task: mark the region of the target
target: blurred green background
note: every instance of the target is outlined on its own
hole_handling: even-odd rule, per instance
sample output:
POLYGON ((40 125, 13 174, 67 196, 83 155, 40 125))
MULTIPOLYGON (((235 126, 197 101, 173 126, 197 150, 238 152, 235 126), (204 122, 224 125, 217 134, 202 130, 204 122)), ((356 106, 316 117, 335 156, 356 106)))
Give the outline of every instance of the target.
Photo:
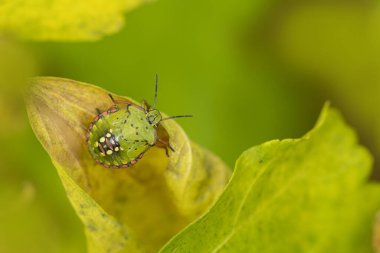
POLYGON ((80 221, 72 210, 53 166, 29 127, 21 94, 24 87, 23 78, 34 75, 45 75, 69 78, 98 85, 112 92, 139 100, 146 99, 152 102, 154 89, 154 74, 159 73, 158 108, 169 115, 193 113, 194 118, 178 120, 191 139, 214 152, 233 168, 235 160, 247 148, 269 140, 300 137, 312 127, 326 99, 340 109, 350 124, 357 129, 360 140, 376 158, 380 156, 380 38, 378 28, 380 24, 380 4, 374 1, 255 1, 248 0, 236 1, 197 0, 189 1, 159 0, 141 6, 125 15, 126 23, 122 31, 95 42, 22 42, 5 34, 0 37, 1 134, 0 173, 0 252, 85 252, 85 242, 80 221))

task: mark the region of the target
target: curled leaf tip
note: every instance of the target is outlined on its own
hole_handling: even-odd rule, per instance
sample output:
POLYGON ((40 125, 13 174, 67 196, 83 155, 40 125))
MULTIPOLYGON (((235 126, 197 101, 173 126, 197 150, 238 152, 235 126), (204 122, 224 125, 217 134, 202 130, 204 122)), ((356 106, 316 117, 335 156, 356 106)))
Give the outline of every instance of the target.
MULTIPOLYGON (((169 140, 175 151, 167 157, 164 149, 153 147, 132 167, 118 170, 108 169, 96 163, 87 149, 85 138, 89 124, 97 115, 97 109, 104 112, 114 104, 105 90, 93 85, 67 79, 52 77, 37 77, 32 79, 26 96, 27 108, 31 125, 37 137, 50 156, 60 176, 70 201, 84 224, 90 252, 155 252, 175 234, 190 222, 201 215, 211 206, 221 193, 230 176, 230 170, 222 161, 210 152, 191 142, 180 126, 173 120, 163 121, 159 129, 160 134, 169 140)), ((114 95, 115 99, 121 99, 136 103, 133 99, 114 95)))

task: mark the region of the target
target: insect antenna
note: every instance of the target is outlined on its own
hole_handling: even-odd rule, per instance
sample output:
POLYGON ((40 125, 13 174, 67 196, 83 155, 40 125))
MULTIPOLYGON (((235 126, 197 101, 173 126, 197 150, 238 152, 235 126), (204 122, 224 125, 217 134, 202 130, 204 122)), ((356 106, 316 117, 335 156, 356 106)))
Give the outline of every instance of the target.
POLYGON ((193 117, 193 115, 178 115, 176 116, 172 116, 165 118, 161 119, 160 122, 163 121, 172 119, 177 118, 184 118, 193 117))
POLYGON ((158 75, 156 72, 155 79, 156 77, 155 87, 154 100, 152 106, 153 110, 154 109, 156 108, 156 104, 158 89, 158 75))

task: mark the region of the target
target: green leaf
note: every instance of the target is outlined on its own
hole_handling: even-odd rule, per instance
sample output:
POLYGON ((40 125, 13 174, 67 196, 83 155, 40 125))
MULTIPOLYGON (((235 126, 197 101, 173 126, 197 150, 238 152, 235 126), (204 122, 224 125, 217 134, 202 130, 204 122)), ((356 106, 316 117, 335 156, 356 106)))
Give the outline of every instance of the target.
POLYGON ((94 40, 101 39, 103 36, 115 33, 121 29, 124 23, 123 13, 148 0, 118 0, 114 1, 98 0, 77 1, 75 0, 35 0, 31 1, 25 0, 18 1, 8 0, 4 0, 0 2, 0 30, 14 34, 25 39, 35 40, 74 41, 94 40))
MULTIPOLYGON (((219 196, 230 176, 230 171, 219 158, 190 141, 184 132, 174 120, 163 121, 159 130, 160 138, 167 138, 175 151, 167 157, 163 149, 152 147, 135 166, 125 169, 108 169, 96 163, 90 155, 85 144, 86 131, 90 123, 96 115, 96 107, 103 111, 112 106, 112 102, 108 96, 108 92, 98 87, 71 80, 49 77, 40 77, 32 80, 26 99, 30 123, 36 135, 52 159, 72 204, 85 227, 90 252, 155 252, 175 234, 209 208, 219 196)), ((133 100, 113 95, 118 99, 133 100)))
POLYGON ((380 186, 366 182, 371 166, 371 157, 365 148, 358 145, 354 131, 344 123, 341 116, 336 110, 326 107, 314 129, 300 139, 277 141, 271 141, 250 149, 242 154, 236 163, 236 167, 230 182, 217 202, 203 217, 172 239, 160 252, 282 252, 345 252, 371 252, 371 241, 372 223, 376 209, 380 207, 380 186))

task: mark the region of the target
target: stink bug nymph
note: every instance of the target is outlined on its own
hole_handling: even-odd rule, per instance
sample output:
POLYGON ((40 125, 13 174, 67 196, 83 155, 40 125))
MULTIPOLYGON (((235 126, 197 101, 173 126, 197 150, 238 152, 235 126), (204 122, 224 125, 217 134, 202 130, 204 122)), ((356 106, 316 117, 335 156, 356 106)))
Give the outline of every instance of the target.
POLYGON ((166 153, 168 156, 168 149, 174 150, 169 143, 160 139, 158 135, 157 129, 161 121, 175 118, 188 117, 193 117, 189 115, 172 116, 167 118, 162 118, 161 114, 156 108, 156 104, 158 85, 158 76, 156 75, 155 91, 153 105, 149 106, 144 100, 140 106, 132 103, 130 101, 116 100, 109 94, 110 99, 112 100, 113 104, 109 109, 103 112, 97 110, 98 114, 90 124, 86 136, 86 142, 90 153, 96 162, 108 168, 126 168, 131 166, 141 159, 145 152, 152 147, 158 144, 166 149, 166 153))

